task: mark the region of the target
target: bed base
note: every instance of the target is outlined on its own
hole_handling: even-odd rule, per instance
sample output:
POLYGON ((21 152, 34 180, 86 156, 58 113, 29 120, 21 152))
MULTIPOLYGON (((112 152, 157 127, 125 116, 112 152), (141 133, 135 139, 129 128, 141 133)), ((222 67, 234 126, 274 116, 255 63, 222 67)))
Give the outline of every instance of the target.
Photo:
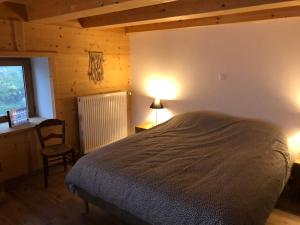
POLYGON ((110 214, 117 217, 128 225, 152 225, 150 224, 145 222, 135 216, 132 215, 126 211, 121 209, 116 206, 101 199, 96 197, 92 196, 85 191, 79 188, 76 188, 76 192, 79 197, 84 201, 85 211, 86 214, 90 213, 89 212, 89 203, 90 203, 102 209, 103 209, 110 214))

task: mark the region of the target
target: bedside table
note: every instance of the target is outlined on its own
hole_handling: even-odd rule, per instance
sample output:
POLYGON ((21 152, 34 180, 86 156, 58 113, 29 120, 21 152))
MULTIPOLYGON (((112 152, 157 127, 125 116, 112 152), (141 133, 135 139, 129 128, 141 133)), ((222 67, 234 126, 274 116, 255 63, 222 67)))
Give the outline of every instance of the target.
POLYGON ((290 179, 288 183, 290 188, 290 195, 292 195, 292 199, 299 199, 300 195, 300 157, 298 156, 295 161, 292 167, 292 169, 290 179))
POLYGON ((148 122, 135 126, 135 133, 138 133, 143 131, 146 130, 153 128, 155 126, 154 124, 150 122, 148 122))
POLYGON ((298 186, 300 187, 300 157, 297 157, 292 167, 292 169, 291 176, 294 181, 297 185, 298 186))

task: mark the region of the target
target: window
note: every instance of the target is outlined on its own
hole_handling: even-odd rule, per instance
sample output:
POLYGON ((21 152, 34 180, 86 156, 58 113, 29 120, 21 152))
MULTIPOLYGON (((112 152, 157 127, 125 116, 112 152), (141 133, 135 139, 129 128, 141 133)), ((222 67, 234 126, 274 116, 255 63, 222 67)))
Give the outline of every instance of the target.
POLYGON ((32 81, 30 63, 30 59, 0 58, 0 122, 4 122, 7 121, 7 111, 14 109, 27 108, 30 117, 35 115, 32 81))

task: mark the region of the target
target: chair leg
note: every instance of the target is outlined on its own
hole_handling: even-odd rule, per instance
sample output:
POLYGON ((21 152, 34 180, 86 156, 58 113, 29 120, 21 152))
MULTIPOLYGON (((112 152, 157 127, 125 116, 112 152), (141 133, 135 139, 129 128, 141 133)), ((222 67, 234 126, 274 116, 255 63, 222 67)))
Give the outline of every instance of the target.
POLYGON ((84 199, 85 212, 86 216, 89 212, 89 202, 88 201, 84 199))
POLYGON ((63 158, 64 171, 68 170, 67 169, 67 165, 66 156, 64 153, 63 158))
POLYGON ((71 152, 72 156, 72 159, 73 163, 72 161, 73 165, 74 165, 76 161, 75 154, 75 150, 73 148, 71 152))
POLYGON ((44 178, 44 184, 47 189, 48 186, 48 177, 49 173, 48 162, 48 158, 45 156, 43 156, 43 162, 44 178))

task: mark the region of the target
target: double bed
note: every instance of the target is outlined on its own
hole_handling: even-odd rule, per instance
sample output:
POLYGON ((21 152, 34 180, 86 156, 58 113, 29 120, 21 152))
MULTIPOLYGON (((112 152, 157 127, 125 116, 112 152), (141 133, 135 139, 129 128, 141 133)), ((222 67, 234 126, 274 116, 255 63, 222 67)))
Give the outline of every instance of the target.
POLYGON ((264 225, 267 219, 288 180, 291 166, 291 158, 284 133, 275 126, 261 121, 246 119, 210 112, 194 112, 175 116, 168 121, 149 130, 133 135, 95 151, 81 158, 66 176, 66 184, 71 191, 77 192, 79 196, 88 201, 105 208, 131 224, 170 225, 264 225))

